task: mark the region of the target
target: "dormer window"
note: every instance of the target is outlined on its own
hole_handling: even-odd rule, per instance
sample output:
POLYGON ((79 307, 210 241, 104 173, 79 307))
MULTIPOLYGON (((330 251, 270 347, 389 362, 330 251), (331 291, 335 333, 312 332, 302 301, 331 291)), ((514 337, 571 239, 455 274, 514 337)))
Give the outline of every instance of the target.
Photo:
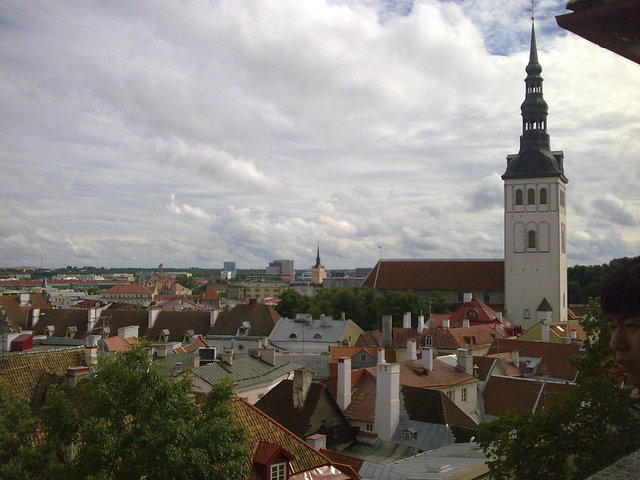
POLYGON ((45 335, 48 339, 49 338, 53 335, 55 328, 53 325, 48 325, 45 330, 45 335))
POLYGON ((183 343, 185 343, 190 342, 195 333, 194 330, 191 329, 186 331, 183 337, 183 343))
POLYGON ((313 337, 314 339, 318 339, 322 338, 322 335, 320 333, 316 333, 313 337))
POLYGON ((467 314, 467 318, 473 320, 473 319, 477 319, 478 315, 477 311, 473 310, 469 310, 467 314))
POLYGON ((161 342, 168 342, 170 333, 168 329, 162 329, 160 333, 158 339, 161 342))
POLYGON ((294 339, 298 338, 297 337, 297 334, 295 333, 291 333, 289 336, 289 338, 294 339))
POLYGON ((403 431, 403 439, 406 440, 414 440, 417 436, 417 431, 413 429, 408 429, 403 431))
POLYGON ((68 327, 66 332, 65 337, 70 338, 74 338, 77 333, 77 327, 75 326, 71 326, 69 327, 68 327))

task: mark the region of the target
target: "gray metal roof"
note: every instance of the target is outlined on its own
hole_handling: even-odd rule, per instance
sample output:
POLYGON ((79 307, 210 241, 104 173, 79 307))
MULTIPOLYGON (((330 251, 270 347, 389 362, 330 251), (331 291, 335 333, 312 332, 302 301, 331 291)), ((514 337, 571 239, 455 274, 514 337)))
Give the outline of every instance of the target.
POLYGON ((395 472, 402 474, 406 480, 442 480, 462 470, 485 462, 485 456, 476 443, 459 443, 449 445, 438 449, 418 454, 412 457, 400 460, 387 466, 395 472))
POLYGON ((400 417, 399 422, 391 441, 404 446, 416 448, 422 451, 430 450, 451 444, 456 440, 450 429, 446 425, 413 421, 406 417, 400 417), (415 432, 415 438, 411 439, 404 438, 405 431, 411 431, 415 432))
POLYGON ((219 361, 208 364, 197 368, 193 370, 194 374, 209 384, 214 385, 224 378, 231 377, 239 389, 261 384, 265 382, 274 381, 299 367, 298 365, 276 357, 276 365, 274 366, 260 359, 249 356, 248 357, 233 358, 232 365, 219 361))
POLYGON ((281 318, 274 327, 269 336, 269 341, 275 343, 282 342, 303 341, 311 343, 313 342, 330 343, 340 342, 343 338, 345 329, 351 320, 329 320, 325 322, 318 320, 313 320, 311 325, 293 319, 285 318, 281 318))

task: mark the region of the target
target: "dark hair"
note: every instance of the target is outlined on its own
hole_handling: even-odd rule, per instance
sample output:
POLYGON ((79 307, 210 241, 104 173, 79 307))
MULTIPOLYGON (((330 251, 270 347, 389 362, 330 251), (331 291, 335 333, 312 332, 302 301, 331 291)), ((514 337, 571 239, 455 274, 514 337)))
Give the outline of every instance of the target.
POLYGON ((640 257, 636 257, 625 264, 613 273, 611 277, 603 284, 601 292, 601 305, 602 309, 605 314, 621 314, 625 316, 633 316, 640 315, 640 257))

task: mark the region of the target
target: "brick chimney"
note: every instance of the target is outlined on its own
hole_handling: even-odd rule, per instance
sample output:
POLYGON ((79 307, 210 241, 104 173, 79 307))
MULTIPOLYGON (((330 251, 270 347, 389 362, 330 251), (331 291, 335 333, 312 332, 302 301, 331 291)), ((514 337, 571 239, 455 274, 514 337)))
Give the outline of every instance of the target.
POLYGON ((400 403, 399 399, 400 381, 400 368, 399 364, 392 364, 382 363, 377 365, 375 414, 375 431, 380 439, 386 441, 391 440, 399 422, 400 403))
POLYGON ((72 367, 67 367, 65 377, 65 385, 68 389, 72 389, 76 387, 82 378, 87 377, 90 373, 90 368, 82 366, 76 366, 72 367))
POLYGON ((463 294, 463 302, 466 303, 470 303, 472 300, 473 296, 471 292, 467 292, 463 294))
POLYGON ((294 370, 293 389, 293 404, 295 408, 303 408, 311 383, 311 370, 305 367, 294 370))
POLYGON ((338 360, 338 372, 337 395, 337 402, 340 409, 344 411, 348 407, 351 402, 351 358, 347 357, 340 357, 338 360))

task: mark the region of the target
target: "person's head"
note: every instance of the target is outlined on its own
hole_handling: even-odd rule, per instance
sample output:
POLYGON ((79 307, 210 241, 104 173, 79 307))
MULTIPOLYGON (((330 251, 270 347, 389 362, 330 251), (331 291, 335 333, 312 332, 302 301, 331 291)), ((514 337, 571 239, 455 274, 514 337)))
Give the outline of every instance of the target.
POLYGON ((619 268, 603 286, 601 294, 601 306, 611 328, 612 335, 610 344, 615 356, 616 360, 627 377, 625 383, 627 385, 640 386, 640 257, 637 257, 619 268))

